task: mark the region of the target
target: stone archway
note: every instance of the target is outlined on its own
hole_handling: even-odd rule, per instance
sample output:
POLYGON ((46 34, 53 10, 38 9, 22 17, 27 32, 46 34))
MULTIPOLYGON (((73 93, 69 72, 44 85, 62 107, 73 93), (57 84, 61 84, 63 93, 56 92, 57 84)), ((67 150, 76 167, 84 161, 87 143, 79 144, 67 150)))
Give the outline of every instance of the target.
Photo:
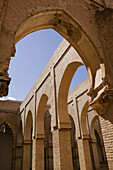
POLYGON ((58 10, 52 10, 42 11, 30 17, 26 20, 22 22, 22 23, 18 28, 16 32, 15 39, 15 43, 17 42, 25 36, 30 33, 41 29, 53 28, 54 29, 70 42, 80 55, 85 64, 87 68, 89 68, 92 74, 95 75, 97 70, 100 68, 99 61, 99 55, 95 49, 94 45, 93 44, 85 33, 76 21, 64 11, 62 10, 56 9, 58 10))
POLYGON ((99 158, 99 162, 102 164, 106 164, 107 163, 106 154, 105 156, 104 146, 102 138, 98 132, 98 130, 96 129, 94 129, 94 133, 96 138, 97 144, 97 149, 99 158))
POLYGON ((89 130, 90 140, 90 149, 92 161, 93 168, 96 169, 100 168, 99 157, 97 150, 97 143, 94 130, 95 130, 95 127, 97 130, 96 123, 98 120, 98 116, 94 111, 94 116, 92 112, 92 114, 93 118, 89 118, 91 119, 89 124, 89 122, 88 121, 89 126, 89 130))
POLYGON ((89 106, 89 104, 87 100, 85 103, 84 102, 81 110, 80 120, 81 132, 81 137, 82 138, 78 139, 77 143, 78 142, 79 153, 80 167, 82 169, 88 170, 89 169, 93 169, 92 164, 90 151, 89 140, 89 136, 87 126, 87 114, 89 106), (83 161, 84 159, 84 163, 83 161))
MULTIPOLYGON (((90 82, 89 93, 91 96, 92 90, 94 87, 94 85, 96 89, 95 79, 96 73, 98 78, 97 70, 101 69, 100 68, 99 54, 96 49, 94 45, 90 40, 90 39, 84 31, 76 21, 63 10, 56 9, 55 11, 54 9, 52 10, 42 11, 30 17, 26 20, 22 22, 22 23, 18 28, 16 32, 15 39, 15 43, 16 43, 25 36, 30 33, 41 29, 45 29, 52 28, 55 30, 64 37, 67 41, 71 43, 71 45, 75 48, 82 59, 88 71, 89 76, 90 78, 90 82)), ((101 81, 100 84, 102 83, 101 81)))
MULTIPOLYGON (((64 64, 59 66, 59 69, 61 69, 61 77, 59 81, 58 96, 58 104, 57 102, 58 108, 58 127, 57 131, 55 128, 53 139, 55 143, 54 145, 59 145, 59 154, 60 158, 59 162, 60 162, 61 169, 73 169, 71 144, 70 135, 71 124, 68 112, 68 108, 67 103, 69 87, 73 77, 75 73, 79 66, 83 65, 82 60, 77 56, 74 58, 72 55, 71 61, 65 62, 68 60, 66 60, 67 58, 64 59, 64 64), (58 140, 59 143, 56 142, 55 137, 59 139, 58 140), (68 155, 65 154, 67 151, 68 155), (79 58, 76 58, 77 57, 79 58)), ((57 148, 54 152, 56 154, 55 152, 57 152, 57 148)), ((58 164, 57 162, 57 166, 60 166, 58 164)), ((58 168, 60 167, 56 167, 58 168)))
POLYGON ((36 122, 36 157, 35 168, 38 169, 36 168, 43 170, 44 170, 44 141, 45 137, 44 124, 44 117, 46 109, 46 105, 48 100, 48 96, 46 94, 42 94, 40 98, 37 111, 36 122))
MULTIPOLYGON (((54 2, 50 2, 51 6, 51 8, 49 9, 45 8, 44 4, 42 5, 44 8, 41 8, 39 11, 35 12, 32 16, 21 18, 21 22, 19 22, 19 24, 17 20, 17 27, 15 25, 16 30, 14 31, 16 32, 15 37, 15 43, 28 34, 34 31, 36 31, 42 29, 52 28, 56 30, 59 33, 66 39, 70 42, 72 46, 76 49, 79 54, 84 62, 87 68, 89 74, 90 80, 89 94, 91 95, 93 93, 94 85, 96 89, 95 79, 96 73, 98 78, 97 70, 101 70, 100 67, 100 57, 98 51, 95 47, 94 43, 92 43, 92 42, 84 30, 84 27, 82 28, 79 23, 79 19, 73 16, 69 15, 68 10, 63 9, 59 7, 61 5, 60 4, 56 7, 54 7, 54 2)), ((12 33, 11 38, 12 36, 11 43, 12 43, 14 37, 12 37, 13 35, 12 33)), ((100 80, 100 84, 98 84, 99 87, 101 83, 102 83, 100 80)), ((8 64, 9 61, 8 60, 6 64, 8 64)), ((12 26, 9 23, 10 27, 12 26)), ((79 9, 81 9, 80 7, 79 5, 79 9)), ((85 14, 86 14, 84 10, 83 10, 85 14)))
POLYGON ((89 108, 89 104, 88 101, 87 101, 82 108, 80 121, 81 123, 81 131, 83 139, 85 136, 86 138, 89 137, 87 126, 87 121, 86 123, 88 109, 89 108))
POLYGON ((73 77, 75 73, 79 66, 83 65, 83 63, 76 61, 75 62, 69 63, 66 67, 62 76, 61 81, 59 86, 58 95, 58 110, 59 116, 58 114, 59 118, 59 127, 62 128, 70 128, 70 121, 68 111, 67 101, 69 88, 70 85, 73 77))

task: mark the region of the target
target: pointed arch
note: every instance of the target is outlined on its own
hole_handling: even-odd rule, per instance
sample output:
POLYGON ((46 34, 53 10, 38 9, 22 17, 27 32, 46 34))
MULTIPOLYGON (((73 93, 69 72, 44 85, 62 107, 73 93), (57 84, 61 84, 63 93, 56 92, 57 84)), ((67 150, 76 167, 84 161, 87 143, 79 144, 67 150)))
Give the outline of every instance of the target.
POLYGON ((48 100, 48 96, 46 94, 42 94, 41 98, 40 99, 37 111, 37 116, 36 120, 37 124, 36 131, 37 135, 44 135, 44 118, 46 107, 47 102, 48 100))
POLYGON ((70 128, 70 119, 68 114, 68 110, 67 101, 69 88, 73 77, 75 73, 79 66, 83 65, 83 63, 77 62, 73 62, 69 64, 68 64, 65 70, 60 83, 58 94, 58 107, 59 119, 60 127, 64 127, 67 126, 67 127, 69 126, 70 128))
POLYGON ((25 123, 24 136, 24 140, 31 140, 31 130, 33 126, 33 122, 32 113, 29 109, 25 123))
POLYGON ((80 120, 82 133, 82 137, 89 137, 87 126, 87 114, 89 106, 88 100, 83 107, 81 114, 81 116, 80 120))
POLYGON ((15 140, 15 134, 14 129, 9 122, 5 121, 2 121, 0 124, 0 128, 3 124, 6 125, 11 131, 13 139, 13 144, 15 140))
POLYGON ((45 162, 44 157, 44 144, 45 138, 44 119, 46 109, 46 105, 48 100, 48 96, 46 94, 42 94, 40 98, 37 111, 36 124, 36 164, 35 166, 36 168, 44 170, 44 166, 45 162))
POLYGON ((97 132, 98 131, 99 136, 101 136, 99 129, 98 130, 95 126, 95 123, 98 119, 99 121, 99 119, 98 115, 95 115, 92 120, 90 124, 90 130, 92 139, 96 139, 95 132, 95 127, 97 132))
POLYGON ((30 33, 41 29, 45 29, 52 28, 55 30, 64 37, 67 41, 71 43, 71 44, 77 51, 81 57, 88 71, 88 73, 90 77, 90 89, 94 88, 95 80, 95 78, 94 78, 98 69, 100 69, 100 62, 99 58, 100 58, 98 51, 97 52, 96 48, 90 39, 78 23, 68 14, 64 11, 59 9, 50 9, 52 10, 47 10, 39 12, 36 14, 30 17, 21 23, 16 32, 15 39, 15 43, 16 43, 25 36, 30 33))

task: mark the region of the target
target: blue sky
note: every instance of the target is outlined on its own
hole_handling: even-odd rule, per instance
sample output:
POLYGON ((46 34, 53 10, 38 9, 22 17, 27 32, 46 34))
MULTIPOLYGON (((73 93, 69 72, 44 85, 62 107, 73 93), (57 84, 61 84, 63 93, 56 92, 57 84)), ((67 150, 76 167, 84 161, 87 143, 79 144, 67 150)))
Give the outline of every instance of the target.
MULTIPOLYGON (((15 57, 11 59, 9 70, 9 74, 12 79, 9 88, 9 93, 7 97, 5 98, 11 99, 15 98, 17 100, 24 100, 24 99, 36 81, 46 65, 61 42, 63 38, 61 35, 60 35, 55 31, 51 29, 46 29, 48 30, 41 30, 30 34, 25 37, 16 44, 16 52, 15 57)), ((79 84, 88 76, 86 71, 85 66, 81 66, 77 71, 74 76, 71 84, 70 89, 71 90, 79 84)))

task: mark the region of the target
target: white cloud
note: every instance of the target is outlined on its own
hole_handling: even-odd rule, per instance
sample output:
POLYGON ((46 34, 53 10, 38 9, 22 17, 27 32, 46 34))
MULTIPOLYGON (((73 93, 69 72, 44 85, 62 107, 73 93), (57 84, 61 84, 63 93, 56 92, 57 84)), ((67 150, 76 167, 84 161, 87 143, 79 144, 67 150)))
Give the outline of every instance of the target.
POLYGON ((7 100, 16 100, 16 99, 12 97, 8 97, 7 100))
POLYGON ((16 101, 16 99, 12 97, 1 97, 0 100, 4 101, 5 100, 12 100, 16 101))
POLYGON ((2 101, 7 100, 3 97, 0 97, 0 100, 4 100, 2 101))

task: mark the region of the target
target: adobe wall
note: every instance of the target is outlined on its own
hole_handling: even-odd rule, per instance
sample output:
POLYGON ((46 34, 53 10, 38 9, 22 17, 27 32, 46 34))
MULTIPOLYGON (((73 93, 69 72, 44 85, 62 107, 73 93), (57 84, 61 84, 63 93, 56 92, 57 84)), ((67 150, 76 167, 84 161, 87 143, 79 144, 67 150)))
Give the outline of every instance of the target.
POLYGON ((12 170, 16 169, 15 166, 16 161, 17 147, 17 142, 18 130, 20 122, 20 116, 18 115, 20 108, 20 106, 22 102, 18 101, 15 101, 8 100, 4 101, 0 101, 0 154, 0 161, 1 159, 0 165, 0 169, 4 169, 4 170, 8 169, 12 169, 12 170), (2 125, 4 128, 3 133, 2 130, 2 125), (7 164, 6 162, 7 159, 7 164))
POLYGON ((0 101, 0 124, 4 122, 8 123, 8 124, 12 130, 14 137, 14 138, 16 137, 16 133, 18 121, 18 115, 20 108, 19 108, 22 102, 18 101, 15 101, 8 100, 4 101, 0 101))
POLYGON ((109 170, 112 170, 113 168, 113 160, 112 162, 113 158, 113 124, 109 121, 104 119, 100 116, 99 115, 100 124, 103 137, 104 144, 107 158, 108 164, 109 166, 109 170))

